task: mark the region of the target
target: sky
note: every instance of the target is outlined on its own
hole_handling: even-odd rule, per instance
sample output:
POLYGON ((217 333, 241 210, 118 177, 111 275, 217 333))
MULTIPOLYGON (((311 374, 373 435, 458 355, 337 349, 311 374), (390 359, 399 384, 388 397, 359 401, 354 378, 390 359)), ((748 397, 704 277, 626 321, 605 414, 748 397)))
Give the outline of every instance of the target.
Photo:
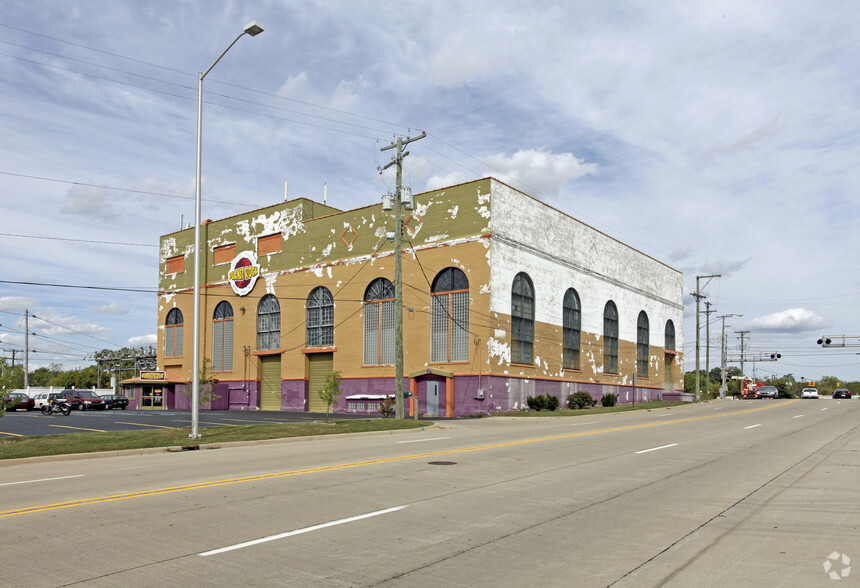
POLYGON ((203 218, 217 219, 302 196, 345 210, 376 203, 394 184, 393 168, 380 175, 392 152, 379 150, 397 138, 427 133, 427 138, 411 143, 403 172, 414 193, 492 176, 684 272, 685 371, 695 369, 696 290, 701 298, 701 368, 718 366, 723 319, 728 348, 730 359, 740 357, 738 330, 743 332, 747 375, 860 380, 860 348, 821 348, 815 340, 827 335, 860 346, 860 281, 854 245, 860 220, 860 30, 853 1, 566 2, 329 0, 209 1, 195 0, 6 0, 0 7, 0 252, 14 268, 0 277, 0 357, 22 361, 25 312, 29 314, 30 369, 56 362, 68 369, 89 365, 93 351, 156 343, 158 238, 194 221, 197 79, 253 19, 266 31, 241 38, 203 81, 203 218), (750 361, 779 352, 779 361, 750 361))

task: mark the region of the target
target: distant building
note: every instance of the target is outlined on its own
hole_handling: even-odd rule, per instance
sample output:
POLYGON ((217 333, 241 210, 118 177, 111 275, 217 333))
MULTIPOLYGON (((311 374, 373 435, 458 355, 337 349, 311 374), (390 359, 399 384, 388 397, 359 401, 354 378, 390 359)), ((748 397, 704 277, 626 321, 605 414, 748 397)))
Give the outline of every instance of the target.
MULTIPOLYGON (((404 213, 404 388, 415 393, 405 408, 423 415, 455 417, 523 408, 529 395, 550 394, 564 402, 572 392, 587 391, 598 401, 604 392, 614 392, 624 402, 635 401, 679 396, 682 391, 682 273, 493 178, 484 179, 416 195, 414 211, 404 213)), ((302 198, 203 224, 202 235, 206 257, 201 264, 201 353, 216 381, 204 409, 325 411, 317 393, 329 371, 341 372, 344 392, 333 409, 337 412, 376 413, 380 399, 394 392, 394 252, 385 232, 393 230, 392 215, 377 204, 345 212, 302 198)), ((133 392, 132 407, 190 409, 194 244, 193 228, 162 236, 160 245, 157 370, 126 385, 133 392)))

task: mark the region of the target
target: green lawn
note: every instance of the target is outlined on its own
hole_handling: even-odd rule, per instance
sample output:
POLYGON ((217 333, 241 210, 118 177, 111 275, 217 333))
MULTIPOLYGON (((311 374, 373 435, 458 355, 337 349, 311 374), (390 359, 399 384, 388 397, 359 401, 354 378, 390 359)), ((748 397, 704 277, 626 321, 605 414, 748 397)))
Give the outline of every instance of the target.
POLYGON ((150 448, 186 447, 195 444, 214 444, 308 436, 421 428, 433 423, 426 421, 386 419, 377 418, 364 420, 355 419, 343 420, 333 420, 329 422, 261 425, 244 425, 225 427, 199 428, 201 439, 193 443, 188 437, 191 428, 148 430, 139 430, 97 433, 92 432, 22 437, 0 440, 0 459, 5 459, 150 448))

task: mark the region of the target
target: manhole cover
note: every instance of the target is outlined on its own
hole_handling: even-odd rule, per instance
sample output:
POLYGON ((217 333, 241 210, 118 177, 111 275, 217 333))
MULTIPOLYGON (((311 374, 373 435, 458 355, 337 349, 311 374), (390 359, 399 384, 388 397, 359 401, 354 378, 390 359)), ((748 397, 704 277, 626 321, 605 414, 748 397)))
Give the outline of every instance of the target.
POLYGON ((443 466, 452 465, 456 465, 456 462, 448 461, 431 461, 433 462, 428 462, 429 465, 445 465, 443 466))

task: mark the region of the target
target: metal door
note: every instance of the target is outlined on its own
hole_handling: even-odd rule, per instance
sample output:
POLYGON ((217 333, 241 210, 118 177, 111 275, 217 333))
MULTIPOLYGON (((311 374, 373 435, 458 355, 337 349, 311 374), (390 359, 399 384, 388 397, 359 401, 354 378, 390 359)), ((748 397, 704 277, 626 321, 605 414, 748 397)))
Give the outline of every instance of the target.
POLYGON ((327 405, 319 396, 319 390, 325 385, 328 374, 333 371, 333 353, 317 353, 308 355, 309 366, 308 393, 308 412, 324 413, 327 409, 327 405))
POLYGON ((260 410, 281 411, 281 359, 280 355, 260 356, 261 364, 260 405, 260 410))
POLYGON ((434 417, 438 416, 439 396, 439 381, 427 381, 426 386, 426 405, 425 416, 429 416, 434 417))

